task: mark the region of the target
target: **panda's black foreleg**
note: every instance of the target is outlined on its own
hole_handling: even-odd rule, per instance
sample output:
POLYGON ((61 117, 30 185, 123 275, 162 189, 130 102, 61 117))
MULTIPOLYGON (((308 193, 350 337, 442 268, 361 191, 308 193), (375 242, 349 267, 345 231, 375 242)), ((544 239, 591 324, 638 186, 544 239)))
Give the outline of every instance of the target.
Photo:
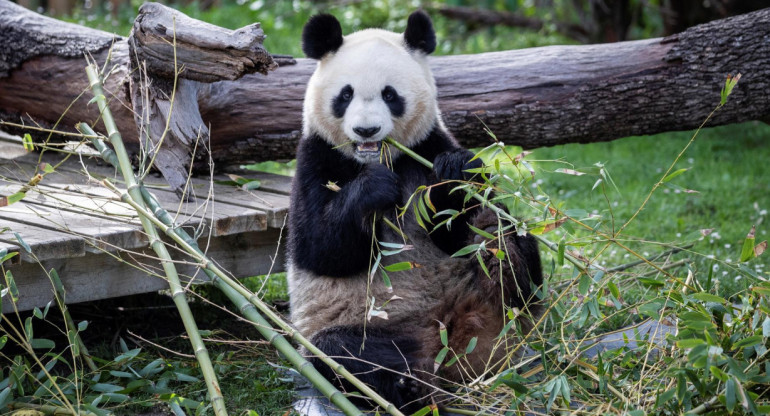
MULTIPOLYGON (((492 294, 498 294, 504 297, 503 301, 506 305, 522 309, 526 306, 530 313, 535 314, 538 307, 538 300, 535 294, 536 289, 542 285, 543 280, 542 269, 537 240, 530 234, 520 236, 512 231, 506 233, 503 237, 485 242, 486 250, 481 256, 489 275, 489 277, 478 264, 478 260, 474 258, 468 260, 476 263, 477 274, 482 283, 490 289, 492 294), (498 258, 496 254, 498 250, 503 250, 503 259, 498 258)), ((498 220, 496 215, 492 210, 484 209, 473 219, 473 225, 492 234, 498 235, 498 220)), ((474 242, 479 243, 484 238, 478 235, 474 235, 474 242)))
MULTIPOLYGON (((386 399, 405 412, 412 413, 424 406, 429 393, 429 388, 418 376, 419 368, 419 346, 417 341, 411 337, 380 328, 366 328, 364 342, 364 329, 359 326, 335 326, 320 331, 311 338, 311 342, 327 355, 344 366, 359 379, 371 387, 386 399)), ((344 390, 350 392, 356 390, 354 386, 334 373, 329 367, 316 357, 309 357, 309 360, 322 375, 344 390)), ((358 399, 356 404, 372 407, 372 404, 358 399)))

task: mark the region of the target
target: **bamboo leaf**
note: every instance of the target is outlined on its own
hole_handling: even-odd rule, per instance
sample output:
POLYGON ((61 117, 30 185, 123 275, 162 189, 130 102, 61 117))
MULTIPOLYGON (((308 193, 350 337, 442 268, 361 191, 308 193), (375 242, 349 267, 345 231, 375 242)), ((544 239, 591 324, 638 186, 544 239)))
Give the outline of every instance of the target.
POLYGON ((684 339, 676 341, 676 345, 681 349, 691 349, 705 344, 706 342, 704 340, 697 338, 692 338, 688 339, 684 339))
POLYGON ((12 401, 13 397, 11 394, 11 387, 7 387, 1 391, 0 392, 0 409, 2 409, 6 408, 8 404, 12 401))
POLYGON ((712 302, 716 303, 725 304, 726 300, 719 296, 703 292, 692 294, 692 298, 705 302, 712 302))
POLYGON ((735 408, 736 402, 735 386, 735 382, 734 378, 730 378, 726 383, 725 388, 725 406, 728 412, 732 413, 735 408))
POLYGON ((12 302, 16 303, 19 299, 19 292, 12 274, 11 270, 7 270, 5 276, 6 286, 9 293, 11 297, 12 302))
POLYGON ((449 352, 449 348, 447 347, 443 347, 439 352, 436 357, 434 361, 434 373, 436 373, 440 367, 446 357, 447 353, 449 352))
POLYGON ((728 74, 725 83, 720 93, 721 97, 720 104, 722 106, 726 104, 727 99, 732 92, 732 91, 737 84, 741 77, 739 72, 735 77, 731 77, 733 76, 728 74))
POLYGON ((471 244, 459 250, 452 255, 452 257, 461 257, 479 249, 479 244, 471 244))
POLYGON ((486 231, 480 229, 470 224, 468 224, 469 228, 477 234, 478 234, 488 239, 493 240, 497 238, 496 236, 486 231))
POLYGON ((25 133, 22 139, 22 143, 25 150, 30 152, 35 150, 35 147, 31 136, 29 133, 25 133))
POLYGON ((16 239, 22 247, 26 251, 29 253, 33 252, 32 251, 30 247, 22 238, 17 232, 14 232, 14 235, 16 239))
POLYGON ((405 244, 399 243, 395 243, 379 241, 378 244, 381 246, 394 249, 403 249, 405 246, 405 244))
POLYGON ((392 293, 393 292, 392 283, 388 275, 385 271, 386 270, 381 270, 381 274, 383 281, 384 284, 388 293, 392 293))
POLYGON ((537 235, 541 235, 550 232, 564 224, 568 218, 564 217, 557 220, 552 220, 546 221, 539 226, 529 230, 530 234, 537 235))
POLYGON ((389 272, 396 272, 408 270, 416 267, 416 263, 405 261, 407 262, 403 262, 395 263, 390 265, 384 266, 384 269, 389 272))
POLYGON ((30 344, 33 349, 51 349, 55 348, 55 344, 52 340, 43 338, 35 338, 37 339, 32 339, 30 340, 30 344))
POLYGON ((510 330, 513 325, 516 321, 512 319, 510 320, 509 320, 501 331, 496 338, 497 339, 503 338, 510 330))
POLYGON ((477 251, 475 255, 478 262, 480 266, 484 272, 487 277, 491 277, 488 270, 486 265, 481 255, 481 251, 477 251))
POLYGON ((4 263, 8 260, 18 255, 20 253, 16 252, 12 252, 8 254, 7 249, 3 248, 0 252, 0 264, 4 263))
POLYGON ((754 249, 755 235, 755 226, 752 226, 744 241, 740 256, 740 261, 743 262, 749 261, 755 257, 754 249))
POLYGON ((478 338, 479 337, 473 337, 469 342, 468 346, 466 348, 465 352, 466 354, 470 354, 475 348, 477 344, 478 338))
POLYGON ((689 168, 683 168, 675 171, 663 178, 661 182, 664 183, 668 182, 678 176, 689 170, 689 168))
POLYGON ((560 168, 555 170, 555 172, 560 173, 562 173, 575 176, 580 176, 585 175, 585 173, 570 169, 560 168))
POLYGON ((443 323, 439 321, 440 337, 440 339, 442 343, 445 347, 448 346, 448 332, 446 327, 443 323))
POLYGON ((416 411, 418 412, 413 413, 412 416, 424 416, 431 412, 431 408, 430 406, 426 406, 416 411))
POLYGON ((733 344, 733 348, 737 350, 738 349, 750 347, 759 344, 762 340, 762 335, 755 335, 744 338, 733 344))

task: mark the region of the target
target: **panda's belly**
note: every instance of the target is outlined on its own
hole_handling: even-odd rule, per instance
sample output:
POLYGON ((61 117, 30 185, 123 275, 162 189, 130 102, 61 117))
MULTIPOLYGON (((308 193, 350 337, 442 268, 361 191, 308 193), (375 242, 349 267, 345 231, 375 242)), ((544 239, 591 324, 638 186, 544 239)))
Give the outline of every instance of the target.
POLYGON ((288 271, 292 321, 299 331, 308 337, 325 328, 342 325, 400 326, 406 323, 419 326, 435 326, 435 318, 431 313, 450 298, 456 296, 457 288, 465 286, 471 277, 469 273, 458 273, 459 269, 464 271, 466 259, 445 259, 441 261, 421 264, 415 269, 388 273, 392 286, 392 292, 385 286, 382 276, 377 272, 370 282, 366 273, 345 278, 321 276, 291 267, 288 271), (387 314, 387 320, 383 314, 376 314, 369 319, 369 311, 373 302, 375 307, 387 314))

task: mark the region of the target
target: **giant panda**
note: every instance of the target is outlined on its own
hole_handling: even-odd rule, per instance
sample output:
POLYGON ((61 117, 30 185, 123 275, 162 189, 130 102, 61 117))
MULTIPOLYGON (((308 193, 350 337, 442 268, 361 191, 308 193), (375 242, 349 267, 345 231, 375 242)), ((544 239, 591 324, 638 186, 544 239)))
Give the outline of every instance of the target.
MULTIPOLYGON (((489 251, 482 253, 489 275, 482 270, 476 257, 451 257, 458 250, 483 238, 471 230, 468 224, 495 233, 498 229, 498 215, 474 202, 464 203, 465 192, 454 190, 460 180, 473 179, 469 169, 481 166, 471 152, 459 146, 442 122, 437 102, 437 88, 426 58, 436 48, 436 37, 430 17, 420 10, 410 14, 404 34, 371 28, 343 36, 339 21, 328 13, 311 17, 303 29, 302 46, 306 55, 319 62, 307 85, 303 109, 303 133, 297 149, 297 166, 291 193, 287 268, 292 322, 303 335, 402 410, 413 411, 436 399, 434 386, 441 382, 461 382, 481 376, 484 371, 499 369, 516 338, 497 339, 507 321, 507 311, 521 311, 519 333, 528 331, 543 304, 533 297, 543 280, 537 244, 533 237, 508 230, 503 237, 485 243, 487 248, 499 247, 502 240, 509 256, 501 262, 489 251), (452 209, 462 213, 447 226, 421 228, 412 214, 398 216, 398 212, 419 185, 431 186, 430 199, 437 211, 452 209), (417 267, 389 274, 392 290, 377 273, 370 277, 378 242, 404 242, 413 248, 382 259, 383 264, 410 261, 417 267), (434 373, 434 361, 442 347, 440 328, 445 328, 452 351, 462 354, 473 338, 477 338, 475 349, 452 366, 441 365, 434 373), (396 140, 434 164, 433 171, 392 148, 382 149, 386 136, 396 140), (383 223, 383 216, 401 227, 399 233, 383 223), (369 316, 374 305, 388 315, 369 316)), ((320 372, 345 390, 353 389, 317 358, 308 357, 320 372)))

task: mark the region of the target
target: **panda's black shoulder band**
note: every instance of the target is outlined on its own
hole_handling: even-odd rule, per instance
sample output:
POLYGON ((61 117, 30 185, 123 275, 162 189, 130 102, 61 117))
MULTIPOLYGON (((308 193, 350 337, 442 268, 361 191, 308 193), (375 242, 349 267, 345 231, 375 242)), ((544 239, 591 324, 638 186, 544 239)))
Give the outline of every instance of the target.
POLYGON ((417 10, 410 15, 408 19, 406 29, 404 33, 404 38, 407 46, 414 50, 419 50, 427 54, 432 53, 436 47, 436 35, 430 18, 426 12, 422 10, 417 10))
POLYGON ((306 56, 313 59, 320 59, 329 52, 333 52, 340 48, 343 42, 342 30, 339 21, 333 16, 329 14, 318 14, 310 18, 304 27, 302 35, 302 49, 306 56))

